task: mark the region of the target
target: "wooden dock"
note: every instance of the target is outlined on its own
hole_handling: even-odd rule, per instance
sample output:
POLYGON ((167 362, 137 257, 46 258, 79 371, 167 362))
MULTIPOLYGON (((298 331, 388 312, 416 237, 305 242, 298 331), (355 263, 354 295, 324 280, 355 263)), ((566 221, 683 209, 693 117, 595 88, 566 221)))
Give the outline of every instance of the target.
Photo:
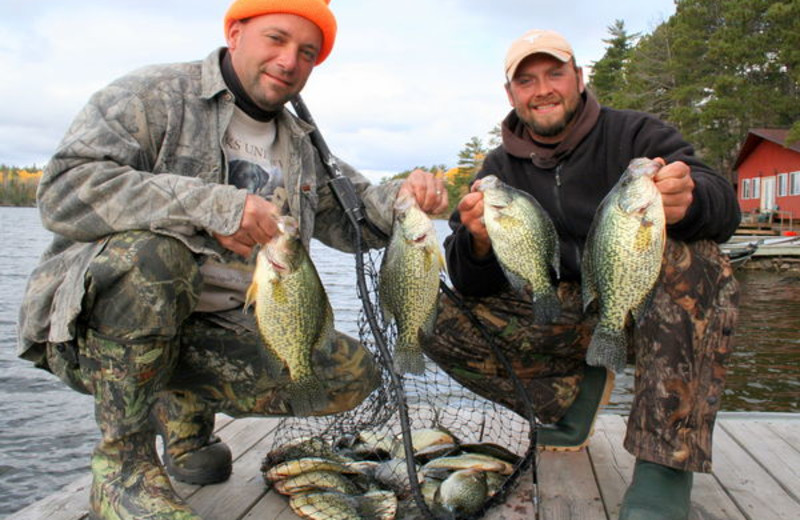
MULTIPOLYGON (((692 520, 797 520, 800 516, 800 414, 732 414, 720 414, 714 436, 714 473, 694 476, 692 520)), ((545 520, 616 519, 622 497, 631 477, 634 458, 622 448, 626 419, 618 415, 601 415, 589 448, 579 453, 542 453, 539 462, 539 518, 545 520)), ((285 498, 266 487, 260 472, 261 459, 274 442, 277 420, 252 418, 235 420, 220 415, 218 433, 231 447, 235 459, 233 475, 226 483, 201 487, 177 483, 176 489, 205 520, 296 520, 285 498)), ((91 476, 86 475, 54 494, 10 516, 6 520, 85 520, 91 476)), ((515 492, 506 503, 496 507, 484 517, 488 520, 518 520, 535 518, 531 474, 524 476, 515 492)))

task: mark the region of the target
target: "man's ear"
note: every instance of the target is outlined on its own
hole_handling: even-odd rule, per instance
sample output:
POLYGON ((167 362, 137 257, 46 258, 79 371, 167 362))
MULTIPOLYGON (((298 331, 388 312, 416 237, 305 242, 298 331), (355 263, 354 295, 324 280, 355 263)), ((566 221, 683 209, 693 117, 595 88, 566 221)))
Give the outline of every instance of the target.
POLYGON ((231 23, 226 32, 225 37, 227 45, 230 50, 234 50, 238 45, 238 41, 242 26, 242 22, 240 20, 236 20, 231 23))
POLYGON ((514 99, 510 88, 510 82, 506 82, 505 85, 505 89, 509 103, 513 108, 515 105, 514 99))

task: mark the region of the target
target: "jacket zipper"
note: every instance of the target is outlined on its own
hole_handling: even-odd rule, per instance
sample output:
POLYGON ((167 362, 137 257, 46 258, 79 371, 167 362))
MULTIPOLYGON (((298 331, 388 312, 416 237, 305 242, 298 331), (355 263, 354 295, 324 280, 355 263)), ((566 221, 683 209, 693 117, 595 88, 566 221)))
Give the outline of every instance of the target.
POLYGON ((567 242, 569 246, 569 251, 562 251, 562 253, 568 253, 574 256, 576 260, 575 265, 580 266, 581 264, 581 259, 580 248, 575 238, 575 234, 570 229, 569 223, 564 212, 561 202, 561 179, 560 175, 562 170, 563 163, 559 163, 555 169, 554 176, 555 180, 554 191, 554 198, 558 215, 558 218, 562 225, 562 228, 568 231, 569 235, 569 239, 567 242))

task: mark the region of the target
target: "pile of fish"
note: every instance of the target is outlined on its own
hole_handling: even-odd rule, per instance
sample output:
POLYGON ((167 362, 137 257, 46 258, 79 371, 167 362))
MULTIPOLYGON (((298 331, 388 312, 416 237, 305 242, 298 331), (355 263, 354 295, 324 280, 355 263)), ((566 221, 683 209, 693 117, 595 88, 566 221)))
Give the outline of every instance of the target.
POLYGON ((453 435, 439 428, 426 428, 412 432, 410 439, 414 454, 410 465, 407 460, 401 436, 383 435, 367 431, 341 437, 329 443, 320 437, 301 437, 275 448, 266 455, 261 468, 266 482, 281 494, 288 495, 290 507, 298 516, 315 520, 347 519, 352 520, 384 520, 413 517, 416 506, 411 495, 410 475, 415 474, 427 507, 438 518, 467 518, 481 510, 488 499, 500 490, 520 460, 519 456, 496 444, 459 442, 453 435))

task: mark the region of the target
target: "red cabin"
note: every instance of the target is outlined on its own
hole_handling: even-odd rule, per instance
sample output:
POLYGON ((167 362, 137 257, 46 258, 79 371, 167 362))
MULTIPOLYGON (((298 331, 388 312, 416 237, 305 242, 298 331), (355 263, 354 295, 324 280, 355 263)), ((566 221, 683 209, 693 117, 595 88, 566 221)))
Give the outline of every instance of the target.
POLYGON ((800 140, 787 146, 785 142, 789 130, 783 129, 764 129, 750 129, 732 169, 737 173, 738 198, 744 222, 747 216, 758 216, 760 220, 788 222, 800 220, 800 140))

